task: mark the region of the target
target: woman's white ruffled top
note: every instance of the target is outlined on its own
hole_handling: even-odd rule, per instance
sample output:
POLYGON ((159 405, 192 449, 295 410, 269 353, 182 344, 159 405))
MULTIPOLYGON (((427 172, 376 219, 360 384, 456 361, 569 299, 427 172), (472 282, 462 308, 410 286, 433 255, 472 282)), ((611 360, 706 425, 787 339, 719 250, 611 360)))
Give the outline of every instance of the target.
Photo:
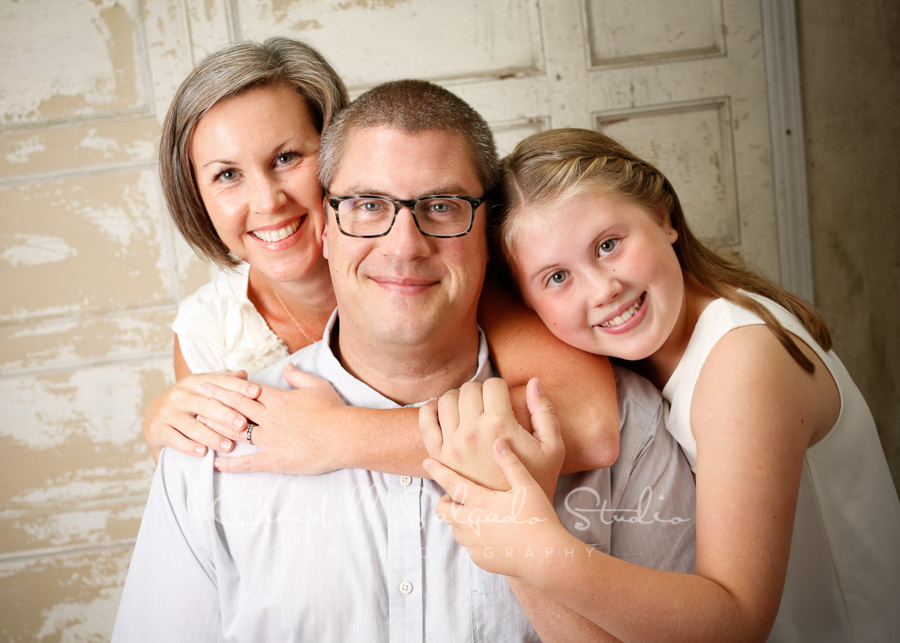
POLYGON ((191 372, 198 373, 226 370, 245 370, 250 376, 289 355, 288 348, 269 327, 248 297, 249 265, 244 263, 235 268, 222 271, 211 281, 182 301, 172 327, 178 338, 180 349, 191 372))

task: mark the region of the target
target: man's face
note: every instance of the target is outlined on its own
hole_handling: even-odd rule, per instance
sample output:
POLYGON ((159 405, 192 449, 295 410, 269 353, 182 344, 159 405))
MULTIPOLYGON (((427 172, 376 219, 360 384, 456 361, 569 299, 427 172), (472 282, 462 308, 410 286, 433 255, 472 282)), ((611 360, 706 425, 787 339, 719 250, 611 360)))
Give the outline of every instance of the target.
MULTIPOLYGON (((423 347, 426 351, 430 342, 441 342, 475 326, 477 305, 488 257, 485 228, 485 204, 477 208, 472 229, 466 236, 449 238, 426 237, 420 233, 408 208, 401 208, 389 233, 383 237, 355 238, 341 234, 328 204, 324 251, 329 264, 339 310, 342 342, 346 332, 365 342, 423 347)), ((350 134, 328 193, 335 196, 357 194, 382 195, 405 200, 433 194, 451 194, 482 197, 483 187, 461 137, 451 132, 429 131, 412 135, 387 127, 362 128, 350 134)))

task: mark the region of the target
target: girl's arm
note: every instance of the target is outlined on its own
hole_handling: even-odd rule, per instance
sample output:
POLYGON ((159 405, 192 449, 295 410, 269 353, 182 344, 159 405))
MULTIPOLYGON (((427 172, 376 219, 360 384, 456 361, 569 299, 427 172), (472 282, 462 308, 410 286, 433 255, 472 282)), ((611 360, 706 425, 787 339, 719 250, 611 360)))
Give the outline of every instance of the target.
POLYGON ((697 490, 697 554, 694 574, 678 574, 641 567, 597 552, 587 552, 580 541, 563 529, 551 507, 511 450, 496 455, 513 487, 511 492, 495 492, 480 488, 439 464, 428 468, 450 494, 437 509, 449 517, 458 541, 470 549, 474 561, 487 570, 516 577, 582 615, 612 635, 622 639, 652 639, 664 634, 667 640, 762 640, 768 635, 779 607, 786 571, 804 451, 813 438, 835 422, 839 409, 838 393, 826 369, 809 349, 806 354, 819 365, 814 375, 803 371, 764 326, 752 326, 731 331, 716 345, 703 368, 692 400, 691 421, 698 447, 697 490), (481 521, 477 531, 470 526, 484 516, 509 516, 513 496, 519 488, 532 502, 519 508, 519 515, 541 519, 532 523, 481 521), (526 557, 525 549, 540 548, 551 555, 526 557), (464 500, 453 495, 464 483, 468 488, 464 500), (483 554, 492 549, 503 548, 504 556, 483 554))
MULTIPOLYGON (((253 435, 254 442, 263 452, 241 457, 216 459, 218 469, 231 472, 273 471, 308 475, 341 468, 361 468, 391 473, 427 476, 420 463, 427 455, 419 434, 417 409, 376 410, 345 406, 327 382, 294 370, 285 370, 285 377, 296 390, 286 391, 264 387, 258 405, 247 399, 234 398, 232 391, 210 390, 222 403, 237 402, 232 408, 261 426, 253 435)), ((607 467, 617 458, 619 429, 614 377, 607 359, 582 352, 557 340, 525 305, 495 285, 487 283, 481 297, 480 322, 486 333, 495 365, 510 384, 514 411, 524 426, 529 427, 529 416, 525 407, 525 385, 530 377, 538 376, 558 412, 567 449, 563 473, 607 467)), ((490 445, 491 436, 480 436, 490 445)))
POLYGON ((563 474, 609 467, 618 457, 619 423, 614 376, 608 358, 587 353, 566 344, 553 336, 534 311, 491 279, 486 279, 479 305, 479 323, 486 334, 493 362, 499 373, 510 386, 516 418, 528 429, 530 421, 525 402, 525 385, 530 378, 537 377, 555 408, 561 425, 566 446, 566 457, 563 474))

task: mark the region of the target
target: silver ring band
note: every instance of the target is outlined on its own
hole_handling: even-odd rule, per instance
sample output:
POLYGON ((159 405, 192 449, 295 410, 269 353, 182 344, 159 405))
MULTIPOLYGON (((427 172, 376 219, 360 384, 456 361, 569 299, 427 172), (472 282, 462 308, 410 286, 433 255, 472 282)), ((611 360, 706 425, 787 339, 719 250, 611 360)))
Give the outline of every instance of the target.
POLYGON ((252 437, 252 429, 257 426, 255 423, 248 421, 248 425, 246 431, 246 438, 247 442, 252 444, 251 435, 252 437))

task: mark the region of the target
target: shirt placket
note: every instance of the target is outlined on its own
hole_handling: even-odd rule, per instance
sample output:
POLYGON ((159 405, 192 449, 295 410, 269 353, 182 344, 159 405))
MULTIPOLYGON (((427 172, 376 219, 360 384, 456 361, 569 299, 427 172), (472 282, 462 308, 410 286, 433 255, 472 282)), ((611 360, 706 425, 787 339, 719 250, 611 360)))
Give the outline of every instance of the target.
POLYGON ((389 625, 390 641, 409 643, 424 641, 424 583, 421 527, 423 520, 419 499, 422 492, 422 479, 407 475, 389 476, 391 481, 389 485, 388 540, 389 577, 387 583, 389 598, 389 625))

